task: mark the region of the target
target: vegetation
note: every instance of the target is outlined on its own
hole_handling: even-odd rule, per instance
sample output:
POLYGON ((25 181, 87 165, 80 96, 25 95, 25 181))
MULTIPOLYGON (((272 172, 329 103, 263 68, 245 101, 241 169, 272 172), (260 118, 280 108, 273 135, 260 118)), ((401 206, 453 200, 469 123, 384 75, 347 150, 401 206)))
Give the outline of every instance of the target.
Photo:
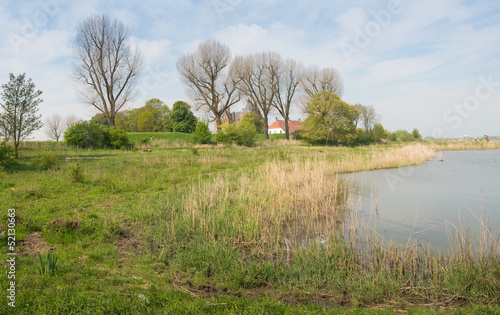
POLYGON ((233 144, 243 145, 249 147, 255 145, 255 138, 257 134, 257 130, 255 124, 255 120, 253 115, 244 115, 241 121, 232 123, 231 124, 225 123, 221 126, 221 130, 217 134, 217 142, 221 143, 227 146, 233 144))
POLYGON ((43 100, 39 97, 43 92, 39 90, 37 91, 34 84, 31 79, 26 79, 26 75, 22 74, 16 77, 12 73, 9 75, 10 80, 7 84, 3 84, 1 96, 3 103, 0 103, 0 107, 3 111, 0 115, 0 129, 5 133, 5 137, 13 140, 15 152, 15 156, 18 157, 18 150, 20 143, 26 139, 35 131, 39 129, 43 126, 41 119, 41 115, 38 115, 38 106, 43 100))
POLYGON ((161 100, 154 98, 147 101, 143 107, 127 110, 117 114, 116 123, 117 128, 121 129, 127 132, 160 132, 165 131, 164 125, 170 114, 170 109, 161 100))
POLYGON ((323 90, 314 95, 308 106, 306 111, 308 116, 304 122, 304 127, 300 135, 310 143, 320 144, 349 144, 355 142, 356 138, 356 130, 355 123, 359 114, 355 107, 342 101, 339 96, 332 92, 323 90))
POLYGON ((208 125, 208 121, 204 120, 198 120, 195 129, 193 136, 193 142, 197 144, 209 144, 211 141, 211 132, 208 125))
MULTIPOLYGON (((194 136, 185 134, 157 133, 153 152, 76 149, 59 142, 23 143, 23 155, 18 164, 6 167, 9 186, 1 186, 0 197, 2 208, 16 208, 18 246, 16 311, 27 314, 50 313, 331 313, 403 310, 425 304, 426 308, 414 312, 444 311, 497 313, 500 309, 499 247, 484 232, 479 240, 477 256, 471 256, 466 234, 462 233, 445 257, 421 244, 389 245, 366 229, 355 205, 347 202, 349 183, 337 178, 338 173, 423 163, 435 154, 429 146, 421 143, 405 146, 397 144, 350 148, 340 147, 310 147, 296 141, 263 142, 251 148, 212 146, 198 146, 193 151, 188 138, 175 140, 175 136, 194 136), (40 153, 49 151, 63 158, 60 167, 45 170, 32 166, 40 153), (58 258, 53 277, 40 275, 38 255, 50 252, 58 258), (175 141, 187 141, 180 148, 175 141)), ((0 279, 7 282, 7 265, 3 262, 0 279)), ((4 302, 0 307, 0 313, 10 313, 4 302)), ((150 135, 130 134, 133 139, 150 135)))
POLYGON ((168 132, 174 132, 191 133, 195 130, 197 122, 196 118, 190 109, 190 105, 182 101, 178 101, 173 104, 172 110, 169 116, 165 122, 165 127, 164 129, 168 132))
POLYGON ((106 146, 109 146, 113 148, 124 148, 130 144, 128 136, 124 131, 116 128, 109 128, 103 125, 98 124, 92 121, 81 121, 69 127, 64 134, 64 138, 67 144, 84 148, 102 148, 106 146))

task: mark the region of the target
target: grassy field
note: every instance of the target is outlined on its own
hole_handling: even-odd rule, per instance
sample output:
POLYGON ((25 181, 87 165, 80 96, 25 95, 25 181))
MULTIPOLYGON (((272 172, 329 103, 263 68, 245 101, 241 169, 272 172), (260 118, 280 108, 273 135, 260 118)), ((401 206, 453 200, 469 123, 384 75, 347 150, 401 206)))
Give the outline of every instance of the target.
MULTIPOLYGON (((256 147, 191 146, 188 135, 154 134, 154 142, 138 146, 140 150, 77 150, 59 142, 23 143, 18 164, 0 171, 0 205, 6 219, 9 207, 16 210, 16 234, 18 255, 16 262, 16 309, 9 308, 5 296, 0 305, 0 314, 111 314, 234 313, 263 314, 368 312, 384 314, 407 310, 415 314, 429 313, 494 314, 500 312, 500 251, 497 243, 485 234, 480 240, 477 252, 466 238, 451 247, 446 256, 418 244, 385 244, 365 230, 354 206, 347 203, 349 184, 336 178, 338 173, 419 164, 435 156, 431 146, 422 144, 358 147, 354 148, 306 146, 297 141, 260 142, 256 147), (38 255, 49 252, 57 256, 57 268, 44 272, 38 255)), ((8 288, 8 256, 4 255, 1 274, 2 288, 8 288)), ((149 137, 149 134, 132 134, 131 138, 149 137)), ((4 218, 0 231, 6 231, 7 222, 4 218)), ((7 235, 3 232, 1 241, 7 245, 7 235)))

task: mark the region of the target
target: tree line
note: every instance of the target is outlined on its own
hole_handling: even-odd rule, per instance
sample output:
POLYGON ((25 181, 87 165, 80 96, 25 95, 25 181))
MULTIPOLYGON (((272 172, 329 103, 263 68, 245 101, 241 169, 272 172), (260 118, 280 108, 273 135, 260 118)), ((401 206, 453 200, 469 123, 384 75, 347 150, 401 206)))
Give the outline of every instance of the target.
MULTIPOLYGON (((418 129, 411 132, 401 130, 391 133, 385 130, 380 123, 380 116, 372 106, 352 105, 341 100, 343 92, 343 80, 338 71, 332 67, 304 66, 302 62, 290 58, 286 59, 276 52, 264 52, 245 55, 232 56, 229 47, 217 41, 204 41, 192 52, 181 55, 176 64, 177 71, 196 110, 205 111, 217 124, 217 129, 221 128, 222 118, 232 107, 241 102, 245 103, 258 116, 246 120, 245 126, 224 131, 228 139, 244 139, 242 135, 237 136, 237 129, 248 135, 253 133, 252 120, 256 130, 260 129, 258 120, 262 120, 264 139, 268 139, 269 115, 276 112, 284 118, 286 139, 290 139, 289 122, 292 109, 300 110, 308 115, 298 136, 311 143, 352 144, 365 144, 384 139, 409 141, 421 139, 418 129)), ((140 50, 129 45, 129 29, 120 21, 111 19, 106 15, 95 15, 86 19, 78 26, 73 48, 75 60, 73 71, 77 86, 77 91, 83 102, 96 108, 100 113, 93 117, 94 122, 129 131, 163 131, 192 132, 196 130, 197 121, 191 110, 191 106, 184 102, 176 102, 171 109, 158 99, 151 99, 141 108, 124 110, 124 106, 132 100, 136 93, 137 78, 145 65, 140 50)), ((23 74, 16 77, 10 73, 10 81, 3 86, 0 120, 0 137, 13 139, 16 156, 20 142, 42 126, 41 115, 37 114, 42 92, 35 89, 34 83, 23 74)), ((59 115, 55 114, 45 120, 48 136, 55 140, 59 140, 64 130, 75 123, 76 117, 67 118, 65 125, 59 115)))

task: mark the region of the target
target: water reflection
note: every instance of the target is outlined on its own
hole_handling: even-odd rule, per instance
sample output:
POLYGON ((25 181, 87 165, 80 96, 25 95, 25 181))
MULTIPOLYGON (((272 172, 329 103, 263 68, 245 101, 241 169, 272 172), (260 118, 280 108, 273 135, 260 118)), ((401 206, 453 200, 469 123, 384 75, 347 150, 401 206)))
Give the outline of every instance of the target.
POLYGON ((387 239, 391 239, 398 243, 405 243, 413 239, 419 239, 443 248, 450 243, 450 237, 461 226, 469 226, 472 237, 479 237, 482 223, 491 223, 494 238, 498 238, 500 231, 500 149, 489 151, 452 151, 444 152, 444 162, 439 162, 437 158, 422 165, 397 169, 370 171, 344 175, 345 179, 352 181, 355 187, 349 201, 351 208, 360 210, 373 231, 387 239))

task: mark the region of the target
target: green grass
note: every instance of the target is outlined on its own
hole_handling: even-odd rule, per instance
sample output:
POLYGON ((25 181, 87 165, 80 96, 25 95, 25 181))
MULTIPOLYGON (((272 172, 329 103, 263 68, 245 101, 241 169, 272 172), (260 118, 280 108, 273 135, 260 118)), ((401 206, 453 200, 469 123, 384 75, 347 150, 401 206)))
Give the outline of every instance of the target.
MULTIPOLYGON (((19 255, 16 265, 16 312, 21 314, 100 313, 168 314, 173 313, 250 313, 360 313, 389 314, 402 309, 421 315, 430 311, 483 314, 499 312, 500 266, 498 260, 459 261, 451 267, 433 269, 432 277, 425 278, 406 272, 414 261, 392 260, 404 256, 388 251, 372 252, 380 261, 380 265, 368 265, 360 260, 357 246, 331 234, 325 247, 313 242, 308 246, 294 248, 288 228, 334 230, 336 217, 329 221, 326 214, 333 209, 342 208, 342 187, 331 189, 337 182, 333 176, 321 176, 335 171, 335 165, 357 160, 362 164, 383 153, 399 149, 400 145, 347 148, 331 147, 260 145, 252 148, 238 147, 199 147, 195 155, 190 146, 178 146, 179 141, 189 141, 184 135, 154 133, 155 139, 164 141, 162 145, 151 144, 152 152, 112 150, 78 150, 59 143, 27 143, 23 145, 18 165, 6 168, 1 173, 0 204, 5 213, 1 228, 5 230, 7 209, 15 207, 17 218, 16 238, 25 242, 16 248, 37 248, 44 252, 51 250, 57 257, 57 268, 51 276, 40 275, 37 253, 19 255), (49 152, 59 160, 58 167, 49 167, 38 157, 49 152), (306 213, 292 211, 298 203, 306 213), (81 176, 74 180, 77 164, 81 176)), ((0 280, 7 285, 7 262, 3 258, 0 280)), ((0 305, 0 313, 11 313, 4 300, 0 305)))

